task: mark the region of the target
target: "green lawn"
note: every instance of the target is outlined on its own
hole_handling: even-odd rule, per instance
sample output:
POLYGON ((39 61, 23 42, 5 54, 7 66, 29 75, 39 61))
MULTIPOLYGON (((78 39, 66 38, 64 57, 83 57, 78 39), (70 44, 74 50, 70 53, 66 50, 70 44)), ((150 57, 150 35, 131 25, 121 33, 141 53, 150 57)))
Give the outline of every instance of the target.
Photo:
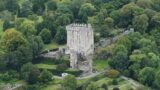
POLYGON ((4 32, 3 31, 3 22, 4 21, 0 20, 0 38, 1 38, 4 32))
POLYGON ((60 85, 62 81, 61 79, 55 79, 48 84, 46 85, 48 86, 44 86, 39 90, 62 90, 60 89, 61 85, 60 85))
POLYGON ((57 43, 53 42, 49 44, 45 44, 43 50, 43 51, 47 50, 56 49, 61 46, 65 46, 63 45, 58 45, 57 43))
POLYGON ((93 66, 96 70, 100 71, 105 69, 105 68, 109 67, 108 62, 107 60, 94 60, 93 62, 93 66))
POLYGON ((61 86, 60 84, 55 84, 57 85, 48 85, 48 86, 41 89, 39 90, 60 90, 61 86))
POLYGON ((56 65, 52 65, 44 64, 34 64, 40 69, 56 69, 56 65))

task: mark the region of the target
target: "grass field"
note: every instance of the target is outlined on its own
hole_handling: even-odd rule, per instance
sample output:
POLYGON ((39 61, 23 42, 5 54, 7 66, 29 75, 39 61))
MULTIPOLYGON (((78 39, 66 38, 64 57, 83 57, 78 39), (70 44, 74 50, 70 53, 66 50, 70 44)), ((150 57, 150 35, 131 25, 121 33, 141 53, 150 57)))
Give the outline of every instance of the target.
POLYGON ((0 38, 1 38, 4 32, 3 31, 3 22, 4 21, 0 20, 0 38))
POLYGON ((56 65, 52 65, 44 64, 34 64, 40 69, 56 69, 56 65))
POLYGON ((58 45, 57 43, 53 42, 49 44, 45 44, 43 50, 43 51, 47 50, 56 49, 60 47, 61 46, 65 46, 63 45, 58 45))
POLYGON ((93 62, 93 66, 96 70, 100 71, 105 69, 105 68, 109 67, 108 62, 107 60, 94 60, 93 62))

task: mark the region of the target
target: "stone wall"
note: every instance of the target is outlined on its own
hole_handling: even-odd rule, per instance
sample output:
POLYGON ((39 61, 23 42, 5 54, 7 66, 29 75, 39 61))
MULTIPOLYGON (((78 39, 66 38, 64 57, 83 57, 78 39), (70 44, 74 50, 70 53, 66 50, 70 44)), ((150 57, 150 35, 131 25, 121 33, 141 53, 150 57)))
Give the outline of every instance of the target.
POLYGON ((82 70, 86 72, 91 72, 92 70, 92 59, 88 57, 92 57, 92 56, 94 52, 94 37, 93 30, 90 24, 71 24, 67 26, 66 25, 67 35, 67 47, 68 51, 70 54, 70 64, 72 68, 76 68, 82 70), (83 61, 82 58, 79 57, 83 57, 84 59, 83 61))

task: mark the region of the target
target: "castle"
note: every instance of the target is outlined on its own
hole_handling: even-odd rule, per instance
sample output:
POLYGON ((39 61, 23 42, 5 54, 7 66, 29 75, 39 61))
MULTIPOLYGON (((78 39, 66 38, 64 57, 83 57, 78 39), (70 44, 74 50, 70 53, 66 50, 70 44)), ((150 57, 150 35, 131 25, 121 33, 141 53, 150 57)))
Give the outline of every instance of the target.
POLYGON ((79 69, 86 73, 91 73, 92 71, 92 59, 94 51, 94 37, 93 30, 90 24, 71 24, 67 26, 66 25, 67 35, 67 49, 70 55, 70 64, 71 68, 74 68, 79 69))

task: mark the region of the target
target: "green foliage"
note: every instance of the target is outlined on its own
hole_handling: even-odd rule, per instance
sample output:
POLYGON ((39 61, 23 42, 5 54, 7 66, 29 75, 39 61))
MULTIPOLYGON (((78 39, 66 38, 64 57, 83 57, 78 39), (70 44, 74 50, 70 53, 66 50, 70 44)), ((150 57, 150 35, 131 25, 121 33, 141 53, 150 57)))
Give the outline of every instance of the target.
POLYGON ((146 85, 151 86, 153 85, 155 78, 155 73, 154 69, 149 67, 146 67, 142 69, 139 74, 139 78, 140 82, 141 82, 146 85))
POLYGON ((107 71, 107 76, 111 78, 115 78, 119 77, 120 73, 119 71, 112 69, 111 70, 110 69, 108 73, 107 71))
POLYGON ((27 38, 29 39, 28 40, 30 44, 29 44, 33 54, 33 57, 34 59, 41 54, 42 50, 43 50, 44 44, 40 36, 31 36, 27 38))
POLYGON ((4 35, 2 44, 5 46, 8 51, 13 51, 17 49, 19 47, 27 44, 27 42, 25 38, 24 38, 22 34, 14 29, 8 29, 10 30, 6 30, 4 35))
POLYGON ((39 69, 32 64, 30 63, 26 63, 28 64, 24 64, 21 69, 21 74, 22 78, 26 80, 29 84, 34 84, 38 82, 39 81, 39 77, 40 73, 39 69))
POLYGON ((155 85, 158 87, 156 88, 160 88, 160 71, 157 71, 155 77, 155 85))
POLYGON ((47 9, 50 10, 56 10, 57 9, 57 5, 56 1, 50 0, 52 1, 48 1, 47 4, 47 9))
POLYGON ((64 77, 62 85, 64 89, 65 90, 76 90, 77 85, 77 81, 75 77, 71 75, 66 75, 68 76, 64 77))
POLYGON ((3 24, 3 31, 4 31, 10 28, 13 28, 14 25, 13 25, 12 21, 5 20, 3 24))
POLYGON ((46 44, 50 43, 52 38, 51 33, 48 29, 44 29, 40 32, 39 36, 40 35, 44 43, 46 44))
POLYGON ((59 44, 65 44, 66 43, 66 39, 67 35, 66 34, 66 29, 65 31, 64 27, 59 27, 55 36, 55 41, 59 44))
POLYGON ((48 82, 52 80, 52 76, 53 76, 51 72, 46 70, 43 70, 41 74, 40 75, 40 80, 44 83, 48 82))
POLYGON ((19 19, 16 23, 17 25, 16 26, 18 27, 16 27, 18 31, 20 31, 24 36, 29 37, 36 34, 35 26, 33 21, 20 19, 20 21, 19 19))
POLYGON ((20 7, 18 3, 18 0, 5 0, 5 8, 9 11, 14 13, 15 15, 17 13, 20 7))
POLYGON ((95 85, 96 84, 92 82, 87 86, 86 90, 97 90, 99 88, 95 85))
POLYGON ((82 22, 86 22, 88 18, 86 17, 94 15, 94 11, 97 9, 94 7, 95 6, 90 3, 86 3, 82 5, 79 11, 79 15, 81 18, 82 22))
POLYGON ((148 25, 148 20, 149 20, 147 16, 148 15, 143 14, 142 15, 136 16, 133 21, 133 26, 135 29, 135 30, 140 32, 141 33, 145 33, 145 31, 146 31, 149 24, 148 25))
POLYGON ((19 16, 22 17, 27 17, 27 16, 32 14, 33 13, 32 10, 32 6, 33 6, 31 2, 32 1, 26 0, 28 1, 24 1, 20 10, 19 16))
POLYGON ((136 3, 137 5, 143 8, 151 8, 153 4, 152 0, 138 0, 136 3))

